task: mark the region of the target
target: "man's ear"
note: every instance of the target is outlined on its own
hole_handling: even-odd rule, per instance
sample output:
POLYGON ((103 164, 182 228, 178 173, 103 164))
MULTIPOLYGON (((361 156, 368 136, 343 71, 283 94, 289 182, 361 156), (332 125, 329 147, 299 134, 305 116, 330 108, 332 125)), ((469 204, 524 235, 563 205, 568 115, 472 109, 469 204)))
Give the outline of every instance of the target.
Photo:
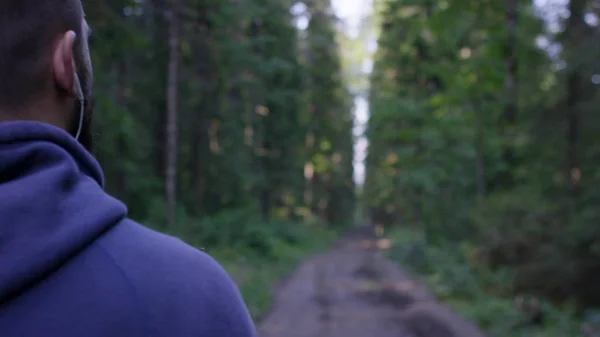
POLYGON ((72 31, 68 31, 61 36, 58 40, 53 51, 52 60, 53 75, 56 83, 61 89, 74 96, 76 95, 75 82, 75 68, 73 56, 73 49, 76 33, 72 31))

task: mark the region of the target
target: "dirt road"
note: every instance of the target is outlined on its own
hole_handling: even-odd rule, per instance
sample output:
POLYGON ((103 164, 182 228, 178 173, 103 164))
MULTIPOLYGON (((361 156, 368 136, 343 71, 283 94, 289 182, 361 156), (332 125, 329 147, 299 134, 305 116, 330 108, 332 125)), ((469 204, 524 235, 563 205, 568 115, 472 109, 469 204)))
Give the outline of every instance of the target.
POLYGON ((259 327, 261 337, 478 337, 484 336, 475 326, 467 322, 444 306, 436 303, 434 298, 423 285, 412 280, 407 273, 381 256, 381 249, 389 246, 389 242, 358 232, 345 238, 330 252, 307 261, 283 283, 277 292, 272 310, 259 327))

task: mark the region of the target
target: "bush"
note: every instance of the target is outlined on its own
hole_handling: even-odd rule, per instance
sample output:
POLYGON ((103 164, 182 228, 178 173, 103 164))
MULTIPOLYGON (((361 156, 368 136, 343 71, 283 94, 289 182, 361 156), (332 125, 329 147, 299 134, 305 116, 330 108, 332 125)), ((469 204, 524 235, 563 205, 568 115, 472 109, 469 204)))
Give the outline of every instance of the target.
POLYGON ((480 263, 496 268, 509 268, 514 271, 513 291, 530 293, 560 302, 574 298, 582 308, 592 305, 600 305, 600 264, 599 250, 593 249, 600 244, 600 229, 591 223, 598 223, 588 214, 582 213, 570 219, 565 215, 569 212, 562 207, 556 206, 566 204, 556 200, 550 200, 531 190, 520 189, 491 197, 473 213, 474 240, 481 248, 480 263))
POLYGON ((479 290, 476 283, 475 276, 476 272, 467 259, 468 254, 467 252, 473 248, 465 244, 446 243, 442 246, 428 245, 422 235, 406 234, 403 230, 400 234, 396 234, 392 240, 395 242, 390 254, 392 259, 399 262, 408 269, 417 274, 424 275, 428 284, 437 295, 443 298, 456 297, 461 297, 468 298, 476 295, 479 290), (398 236, 403 237, 398 240, 398 236))
POLYGON ((271 292, 278 281, 287 274, 293 271, 304 258, 329 244, 337 237, 336 233, 322 226, 312 226, 300 223, 277 221, 267 223, 257 216, 256 210, 249 209, 232 209, 221 212, 213 216, 196 219, 190 217, 184 212, 178 213, 178 222, 176 226, 167 230, 159 227, 158 229, 180 238, 188 243, 204 250, 221 263, 237 284, 253 317, 258 321, 268 309, 271 302, 271 292))
POLYGON ((255 210, 242 208, 223 211, 213 216, 196 219, 191 218, 184 214, 180 214, 177 226, 164 231, 182 238, 187 242, 193 245, 206 250, 235 250, 264 258, 275 259, 280 256, 278 249, 283 245, 298 246, 310 241, 313 234, 305 224, 289 222, 273 222, 267 223, 255 214, 255 210))
POLYGON ((560 309, 548 302, 543 302, 544 311, 547 315, 545 323, 541 326, 529 326, 522 324, 527 317, 517 309, 514 303, 513 282, 516 274, 509 268, 497 268, 493 270, 482 264, 478 264, 477 257, 479 253, 475 245, 464 242, 460 243, 428 244, 423 235, 408 230, 396 229, 390 237, 394 244, 389 254, 392 260, 397 261, 426 283, 443 302, 488 332, 489 336, 510 337, 540 336, 551 337, 577 336, 579 332, 579 324, 572 310, 560 309))

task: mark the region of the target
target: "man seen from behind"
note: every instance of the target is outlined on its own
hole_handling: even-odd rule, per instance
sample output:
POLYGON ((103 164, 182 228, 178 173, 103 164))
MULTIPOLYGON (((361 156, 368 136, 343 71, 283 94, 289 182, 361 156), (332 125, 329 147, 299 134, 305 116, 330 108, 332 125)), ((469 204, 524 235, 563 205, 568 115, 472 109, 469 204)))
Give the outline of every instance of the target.
POLYGON ((238 290, 222 267, 209 256, 174 238, 148 229, 128 219, 126 207, 103 191, 103 173, 90 152, 92 145, 92 113, 89 102, 92 85, 92 69, 87 41, 89 30, 80 0, 0 0, 0 337, 256 337, 256 330, 238 290))

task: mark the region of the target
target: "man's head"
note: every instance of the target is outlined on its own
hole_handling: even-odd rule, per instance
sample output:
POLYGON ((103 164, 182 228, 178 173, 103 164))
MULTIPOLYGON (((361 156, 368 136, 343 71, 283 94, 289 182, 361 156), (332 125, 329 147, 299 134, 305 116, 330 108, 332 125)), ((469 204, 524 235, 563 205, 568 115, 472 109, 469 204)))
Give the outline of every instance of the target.
POLYGON ((86 148, 91 149, 91 108, 89 102, 93 78, 91 62, 87 42, 90 31, 84 16, 81 0, 0 0, 0 120, 35 120, 49 123, 65 129, 75 137, 81 130, 78 139, 86 148), (79 114, 83 110, 83 121, 79 114))

